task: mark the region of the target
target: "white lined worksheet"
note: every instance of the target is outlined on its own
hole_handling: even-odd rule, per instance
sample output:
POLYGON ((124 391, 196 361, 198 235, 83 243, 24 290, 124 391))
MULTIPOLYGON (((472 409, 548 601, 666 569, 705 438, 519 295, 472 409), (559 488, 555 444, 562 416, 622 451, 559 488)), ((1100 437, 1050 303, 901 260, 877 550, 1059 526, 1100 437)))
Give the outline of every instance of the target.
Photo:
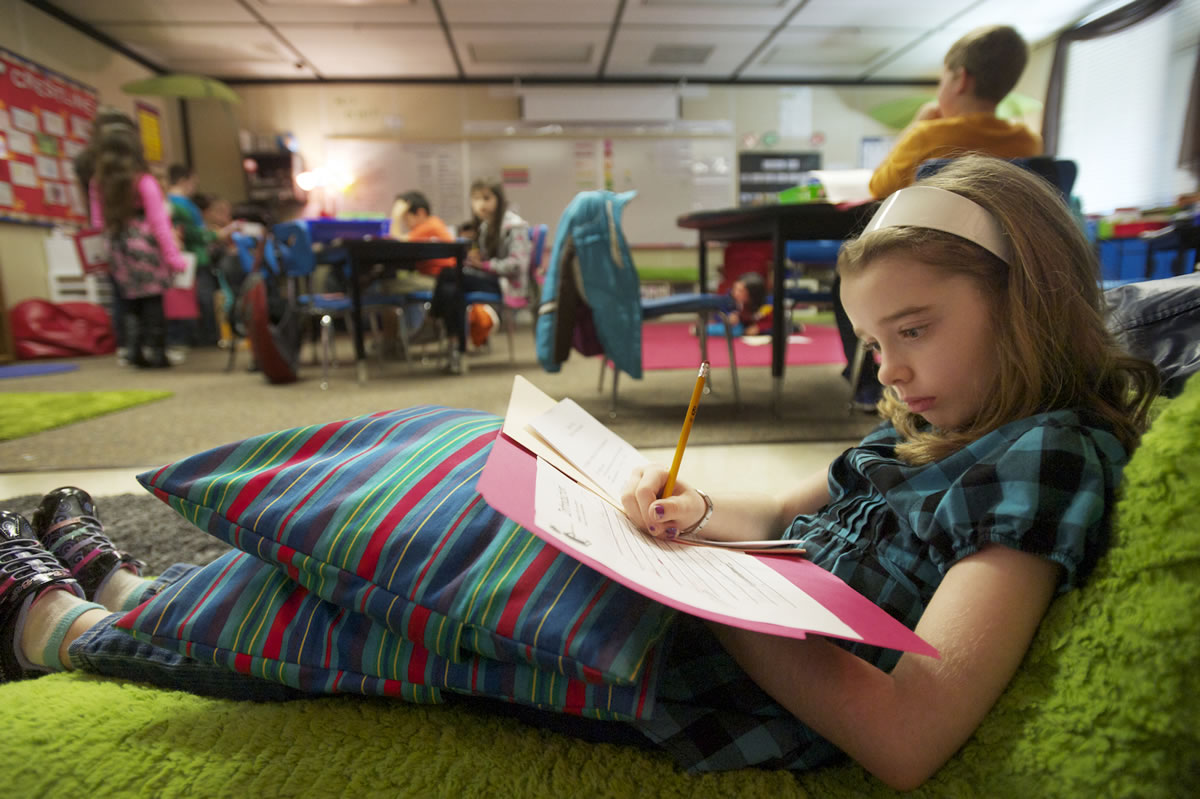
POLYGON ((563 549, 621 581, 633 583, 667 599, 677 608, 737 617, 752 622, 798 628, 817 633, 861 640, 856 632, 782 575, 746 553, 711 547, 693 547, 650 537, 640 532, 625 515, 539 458, 537 464, 534 513, 536 526, 557 539, 563 549))
POLYGON ((553 408, 531 420, 529 426, 556 449, 560 454, 601 488, 620 506, 624 487, 635 467, 647 465, 648 461, 638 450, 598 421, 571 399, 567 398, 557 403, 553 408))

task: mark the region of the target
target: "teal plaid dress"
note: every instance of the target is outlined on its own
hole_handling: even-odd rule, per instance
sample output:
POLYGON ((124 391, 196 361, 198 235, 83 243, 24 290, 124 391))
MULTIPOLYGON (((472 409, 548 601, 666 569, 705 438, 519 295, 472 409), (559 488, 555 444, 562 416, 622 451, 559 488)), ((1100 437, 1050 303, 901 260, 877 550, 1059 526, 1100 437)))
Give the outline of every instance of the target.
MULTIPOLYGON (((911 467, 894 457, 899 434, 887 423, 835 460, 829 474, 831 502, 817 514, 796 516, 783 537, 803 541, 811 559, 875 602, 911 629, 915 627, 946 572, 958 561, 993 543, 1043 556, 1061 565, 1059 594, 1081 584, 1108 546, 1110 512, 1127 453, 1101 420, 1076 411, 1054 411, 1007 424, 938 462, 911 467)), ((635 724, 690 772, 733 769, 751 766, 804 770, 829 762, 840 755, 837 749, 795 718, 757 687, 722 649, 704 624, 687 616, 676 627, 664 667, 653 718, 635 724)), ((830 639, 887 672, 894 667, 901 653, 852 642, 830 639)))

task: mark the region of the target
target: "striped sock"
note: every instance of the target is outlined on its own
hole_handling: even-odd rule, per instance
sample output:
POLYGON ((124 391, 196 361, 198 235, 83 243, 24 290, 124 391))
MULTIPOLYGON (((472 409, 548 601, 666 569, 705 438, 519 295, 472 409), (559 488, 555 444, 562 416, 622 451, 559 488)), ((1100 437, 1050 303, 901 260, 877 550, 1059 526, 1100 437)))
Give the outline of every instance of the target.
POLYGON ((18 659, 24 668, 58 671, 65 669, 58 655, 63 642, 71 626, 80 615, 91 610, 108 611, 102 606, 82 599, 68 590, 50 590, 35 599, 23 610, 15 631, 18 659))
POLYGON ((121 612, 130 610, 139 604, 147 588, 152 585, 153 581, 139 576, 128 568, 118 566, 107 575, 98 586, 94 596, 96 602, 113 612, 121 612))

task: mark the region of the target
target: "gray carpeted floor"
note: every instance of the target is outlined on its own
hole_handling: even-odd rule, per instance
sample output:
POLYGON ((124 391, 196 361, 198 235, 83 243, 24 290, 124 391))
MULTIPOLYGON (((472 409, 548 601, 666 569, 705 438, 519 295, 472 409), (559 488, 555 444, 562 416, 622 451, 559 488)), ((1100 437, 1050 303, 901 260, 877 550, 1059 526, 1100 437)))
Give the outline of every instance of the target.
MULTIPOLYGON (((107 535, 117 547, 147 562, 146 575, 159 574, 176 561, 205 565, 230 549, 223 542, 193 526, 165 503, 148 493, 142 495, 130 494, 99 498, 97 502, 99 515, 107 535)), ((20 513, 30 520, 41 499, 39 494, 2 500, 0 508, 20 513)))
MULTIPOLYGON (((559 373, 546 373, 538 364, 527 319, 517 330, 516 364, 510 363, 505 336, 495 335, 491 354, 471 355, 467 376, 443 374, 437 362, 372 361, 366 385, 355 383, 348 338, 340 339, 340 363, 326 391, 319 389, 320 366, 313 365, 308 345, 300 383, 272 386, 259 375, 245 371, 249 354, 239 353, 236 370, 225 373, 226 353, 215 349, 194 351, 186 364, 172 369, 143 371, 117 366, 112 356, 77 359, 77 372, 0 381, 0 391, 67 391, 162 388, 176 392, 172 398, 0 444, 0 471, 13 472, 157 465, 251 435, 389 409, 429 403, 504 413, 514 373, 521 373, 554 398, 571 397, 637 447, 669 447, 675 444, 695 378, 692 370, 649 372, 641 382, 622 375, 617 416, 609 417, 609 382, 602 393, 596 390, 600 361, 573 353, 559 373)), ((740 370, 743 406, 736 409, 728 369, 713 370, 714 392, 703 399, 690 440, 692 445, 794 441, 837 441, 858 439, 876 423, 871 417, 847 412, 848 391, 839 366, 792 367, 786 376, 781 413, 771 412, 772 383, 768 367, 740 370)))

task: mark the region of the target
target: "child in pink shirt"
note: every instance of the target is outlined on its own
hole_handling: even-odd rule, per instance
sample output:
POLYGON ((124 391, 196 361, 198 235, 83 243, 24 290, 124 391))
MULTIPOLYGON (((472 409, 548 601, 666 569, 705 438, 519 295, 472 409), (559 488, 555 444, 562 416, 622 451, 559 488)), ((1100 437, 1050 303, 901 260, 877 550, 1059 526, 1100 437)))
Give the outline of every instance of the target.
POLYGON ((130 350, 131 362, 140 368, 157 368, 169 366, 166 356, 166 326, 163 308, 163 295, 172 282, 174 274, 187 269, 170 223, 164 195, 156 180, 148 171, 137 132, 132 127, 112 126, 101 131, 96 142, 95 175, 89 186, 92 220, 102 224, 111 244, 110 271, 124 306, 125 343, 130 350))

